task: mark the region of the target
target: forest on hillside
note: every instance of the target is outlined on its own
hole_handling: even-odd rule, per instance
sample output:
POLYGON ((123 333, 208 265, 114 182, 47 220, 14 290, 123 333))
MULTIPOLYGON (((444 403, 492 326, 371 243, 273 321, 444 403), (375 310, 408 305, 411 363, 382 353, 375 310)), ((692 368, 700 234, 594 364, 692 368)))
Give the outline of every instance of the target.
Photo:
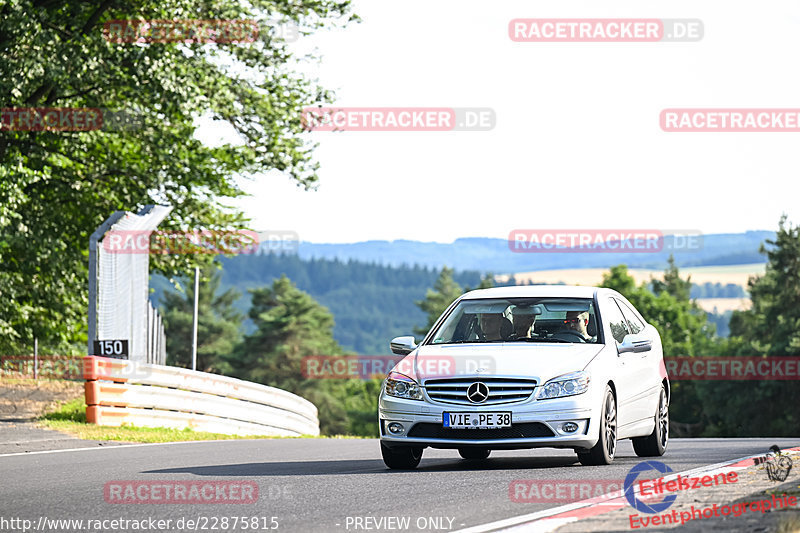
MULTIPOLYGON (((221 290, 235 289, 238 295, 234 300, 234 307, 245 315, 250 306, 249 289, 270 285, 284 274, 301 290, 306 292, 332 312, 334 317, 334 338, 344 349, 361 354, 388 354, 388 342, 392 337, 410 334, 426 322, 425 313, 414 303, 425 297, 426 291, 432 287, 440 273, 439 269, 414 265, 390 266, 351 260, 325 259, 302 259, 295 254, 262 254, 219 258, 218 262, 221 269, 221 290)), ((748 296, 739 285, 706 283, 701 285, 692 284, 691 298, 730 298, 748 296)), ((453 271, 453 280, 463 288, 476 288, 487 274, 476 271, 453 271)), ((165 277, 153 276, 151 283, 153 290, 151 299, 157 306, 164 292, 175 290, 165 277)), ((727 336, 730 313, 709 316, 721 336, 727 336)), ((246 333, 254 328, 252 321, 246 318, 243 327, 246 333)))
MULTIPOLYGON (((297 255, 283 254, 245 255, 218 259, 221 266, 221 290, 234 289, 239 293, 233 306, 244 314, 251 307, 249 289, 270 285, 284 274, 301 290, 309 294, 334 314, 334 338, 344 349, 361 354, 389 354, 388 341, 395 336, 411 334, 414 328, 425 324, 426 316, 414 302, 424 298, 427 290, 433 286, 440 270, 418 266, 405 266, 395 267, 362 262, 322 259, 302 260, 297 255)), ((478 287, 482 276, 478 271, 454 272, 454 279, 462 287, 478 287)), ((173 289, 164 277, 154 276, 151 285, 154 290, 151 299, 157 304, 164 293, 173 289)), ((253 328, 253 322, 247 319, 243 330, 249 333, 253 328)))

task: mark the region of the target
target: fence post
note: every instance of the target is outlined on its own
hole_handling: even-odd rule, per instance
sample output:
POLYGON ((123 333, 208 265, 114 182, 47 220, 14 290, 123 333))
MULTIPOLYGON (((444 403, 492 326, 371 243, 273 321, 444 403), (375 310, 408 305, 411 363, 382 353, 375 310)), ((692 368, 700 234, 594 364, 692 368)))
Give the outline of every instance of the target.
POLYGON ((192 370, 196 370, 197 346, 198 315, 199 293, 199 267, 195 267, 194 292, 194 301, 193 324, 192 358, 192 370))

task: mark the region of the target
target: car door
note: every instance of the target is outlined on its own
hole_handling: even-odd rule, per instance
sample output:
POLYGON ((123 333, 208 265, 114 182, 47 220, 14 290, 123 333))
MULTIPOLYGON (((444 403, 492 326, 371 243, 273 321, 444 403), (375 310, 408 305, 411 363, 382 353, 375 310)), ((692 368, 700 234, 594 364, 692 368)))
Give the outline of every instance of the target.
POLYGON ((637 386, 637 391, 633 399, 632 409, 636 420, 651 418, 655 412, 660 391, 661 377, 659 369, 661 354, 657 349, 658 344, 648 331, 654 329, 646 326, 633 310, 631 306, 626 300, 615 298, 616 303, 618 304, 630 332, 634 334, 643 334, 649 337, 653 344, 653 350, 637 353, 630 352, 622 355, 626 362, 633 368, 632 372, 637 386))
MULTIPOLYGON (((614 379, 617 398, 617 416, 620 433, 624 433, 624 427, 635 422, 636 411, 633 403, 636 396, 638 388, 635 382, 636 365, 622 354, 617 353, 617 374, 614 379)), ((602 301, 601 315, 605 329, 606 343, 614 346, 613 351, 618 346, 629 332, 627 323, 616 301, 610 296, 602 301)))

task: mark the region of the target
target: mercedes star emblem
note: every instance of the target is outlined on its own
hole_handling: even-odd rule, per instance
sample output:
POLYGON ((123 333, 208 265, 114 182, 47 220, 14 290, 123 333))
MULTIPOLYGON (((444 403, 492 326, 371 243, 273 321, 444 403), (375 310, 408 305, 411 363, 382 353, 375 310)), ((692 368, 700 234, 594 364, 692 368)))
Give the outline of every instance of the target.
POLYGON ((476 382, 469 386, 467 393, 467 398, 473 403, 481 403, 487 400, 489 393, 489 389, 487 385, 481 382, 476 382))

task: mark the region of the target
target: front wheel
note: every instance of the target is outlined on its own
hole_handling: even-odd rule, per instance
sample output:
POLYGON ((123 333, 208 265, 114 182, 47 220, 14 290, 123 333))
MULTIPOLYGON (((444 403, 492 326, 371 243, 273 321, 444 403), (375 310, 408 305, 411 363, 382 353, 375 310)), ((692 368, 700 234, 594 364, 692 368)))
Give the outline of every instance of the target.
POLYGON ((613 393, 610 387, 606 386, 600 419, 600 425, 599 438, 596 444, 590 450, 577 452, 580 463, 585 466, 604 465, 611 464, 614 458, 617 444, 617 428, 616 405, 613 393))
POLYGON ((463 459, 472 460, 483 460, 488 458, 491 452, 491 450, 484 448, 461 448, 457 450, 463 459))
POLYGON ((423 448, 419 447, 404 447, 390 448, 381 442, 381 452, 385 465, 391 469, 412 470, 417 467, 421 460, 423 448))
POLYGON ((633 447, 636 454, 640 457, 654 457, 664 455, 667 447, 669 435, 669 419, 668 402, 665 388, 662 384, 658 407, 655 416, 655 427, 652 433, 645 437, 637 437, 632 439, 633 447))

